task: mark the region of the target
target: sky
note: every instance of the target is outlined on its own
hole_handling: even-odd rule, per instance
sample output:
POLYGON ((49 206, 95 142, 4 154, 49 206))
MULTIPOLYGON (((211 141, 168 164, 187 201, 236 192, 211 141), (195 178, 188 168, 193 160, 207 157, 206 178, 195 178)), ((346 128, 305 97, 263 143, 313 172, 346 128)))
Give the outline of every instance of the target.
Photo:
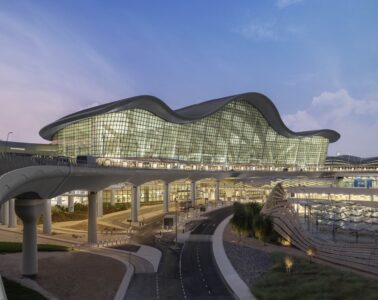
POLYGON ((378 0, 268 0, 254 1, 190 0, 81 1, 77 0, 53 1, 10 1, 0 0, 0 139, 4 141, 11 130, 10 141, 45 142, 38 133, 42 127, 70 113, 96 105, 143 94, 155 95, 174 109, 211 99, 247 92, 260 92, 269 97, 277 107, 285 123, 291 130, 298 131, 329 128, 340 132, 341 139, 329 147, 329 155, 348 154, 365 157, 378 155, 378 21, 378 0))

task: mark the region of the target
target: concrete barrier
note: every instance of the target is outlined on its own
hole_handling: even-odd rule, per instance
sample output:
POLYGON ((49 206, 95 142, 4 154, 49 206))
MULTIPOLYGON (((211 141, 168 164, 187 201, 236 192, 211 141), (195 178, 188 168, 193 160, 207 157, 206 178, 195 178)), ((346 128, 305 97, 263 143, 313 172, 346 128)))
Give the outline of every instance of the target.
POLYGON ((233 293, 236 298, 242 300, 257 300, 252 294, 249 287, 245 283, 240 277, 234 268, 226 255, 223 243, 223 235, 225 228, 229 222, 232 217, 232 215, 222 221, 214 232, 212 245, 213 249, 213 253, 215 260, 217 266, 221 276, 226 284, 233 293))

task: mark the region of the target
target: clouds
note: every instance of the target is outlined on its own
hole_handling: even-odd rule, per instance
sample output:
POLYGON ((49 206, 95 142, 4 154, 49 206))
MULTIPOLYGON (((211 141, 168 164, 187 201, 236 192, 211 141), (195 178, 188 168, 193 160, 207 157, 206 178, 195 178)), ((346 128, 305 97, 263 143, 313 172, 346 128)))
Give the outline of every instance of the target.
POLYGON ((262 22, 258 20, 252 20, 254 21, 246 22, 244 25, 239 27, 235 32, 245 38, 256 41, 265 41, 282 42, 286 41, 291 37, 295 37, 300 36, 304 33, 301 27, 281 23, 276 21, 266 21, 262 22))
POLYGON ((305 0, 277 0, 275 4, 279 9, 283 9, 296 4, 303 2, 305 0))
POLYGON ((0 13, 0 102, 2 106, 0 113, 0 139, 5 139, 7 131, 13 131, 12 139, 19 141, 31 141, 38 142, 42 141, 38 134, 39 129, 48 123, 67 114, 83 108, 97 101, 115 100, 123 94, 132 93, 131 85, 125 85, 126 76, 120 74, 114 66, 90 44, 86 42, 66 27, 58 27, 51 16, 34 11, 33 18, 20 18, 10 14, 0 13))
POLYGON ((283 117, 284 120, 288 127, 296 131, 300 131, 327 128, 337 130, 341 135, 341 139, 330 147, 330 153, 335 154, 338 152, 345 154, 350 154, 366 156, 375 156, 378 148, 378 141, 375 137, 378 130, 378 120, 376 117, 378 114, 378 99, 356 99, 345 89, 341 89, 334 92, 323 91, 319 96, 313 97, 311 104, 307 109, 298 111, 294 114, 290 114, 283 117))
MULTIPOLYGON (((246 22, 233 31, 245 38, 257 41, 287 41, 291 37, 302 37, 304 34, 304 30, 303 25, 295 25, 295 23, 289 22, 283 18, 282 19, 277 11, 274 17, 270 14, 264 17, 264 13, 254 16, 249 16, 250 20, 246 22)), ((276 2, 276 5, 280 10, 296 3, 302 2, 302 0, 282 0, 276 2)))
POLYGON ((238 32, 243 36, 246 38, 250 38, 258 40, 280 40, 275 23, 273 22, 260 23, 260 24, 256 22, 253 22, 248 24, 241 28, 238 32))

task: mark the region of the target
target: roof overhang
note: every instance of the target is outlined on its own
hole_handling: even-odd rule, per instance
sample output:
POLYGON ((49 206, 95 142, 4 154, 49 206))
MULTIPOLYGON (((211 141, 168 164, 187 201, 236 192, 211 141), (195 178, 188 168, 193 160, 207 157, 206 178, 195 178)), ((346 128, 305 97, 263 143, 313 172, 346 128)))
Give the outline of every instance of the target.
POLYGON ((329 140, 330 143, 336 142, 340 138, 340 134, 333 130, 328 129, 298 132, 294 132, 287 128, 283 122, 276 107, 270 99, 264 95, 259 93, 252 92, 211 100, 176 110, 173 110, 161 100, 153 96, 145 95, 133 97, 105 104, 80 111, 66 116, 46 126, 40 130, 40 136, 48 140, 52 140, 54 135, 60 130, 69 125, 87 118, 103 114, 117 112, 132 109, 142 109, 148 111, 161 118, 172 123, 182 124, 189 123, 202 119, 209 116, 222 109, 224 106, 233 101, 244 100, 255 107, 264 117, 272 128, 281 135, 289 137, 321 136, 329 140))

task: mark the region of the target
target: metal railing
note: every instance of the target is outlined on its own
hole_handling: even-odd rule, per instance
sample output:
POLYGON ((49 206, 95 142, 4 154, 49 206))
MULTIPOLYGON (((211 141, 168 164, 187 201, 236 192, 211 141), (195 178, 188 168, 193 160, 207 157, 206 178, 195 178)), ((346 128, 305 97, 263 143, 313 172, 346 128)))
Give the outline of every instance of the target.
POLYGON ((341 168, 330 167, 328 166, 312 168, 310 167, 303 170, 295 168, 287 168, 267 166, 251 166, 247 169, 241 168, 240 169, 236 166, 232 169, 225 165, 224 168, 219 169, 215 169, 212 167, 208 168, 204 165, 196 166, 189 164, 185 166, 181 164, 181 165, 170 164, 170 167, 164 166, 157 166, 153 163, 149 163, 144 160, 130 160, 99 158, 93 158, 96 160, 80 161, 75 158, 60 156, 56 156, 40 155, 9 152, 0 152, 0 175, 15 169, 31 166, 47 165, 60 166, 68 166, 112 168, 145 169, 179 170, 188 171, 231 172, 239 173, 237 172, 262 171, 267 171, 278 172, 276 171, 289 172, 301 171, 308 172, 335 172, 346 171, 350 172, 369 171, 373 171, 378 172, 378 168, 361 169, 361 168, 350 169, 349 167, 341 168), (194 168, 189 168, 191 166, 194 168))

